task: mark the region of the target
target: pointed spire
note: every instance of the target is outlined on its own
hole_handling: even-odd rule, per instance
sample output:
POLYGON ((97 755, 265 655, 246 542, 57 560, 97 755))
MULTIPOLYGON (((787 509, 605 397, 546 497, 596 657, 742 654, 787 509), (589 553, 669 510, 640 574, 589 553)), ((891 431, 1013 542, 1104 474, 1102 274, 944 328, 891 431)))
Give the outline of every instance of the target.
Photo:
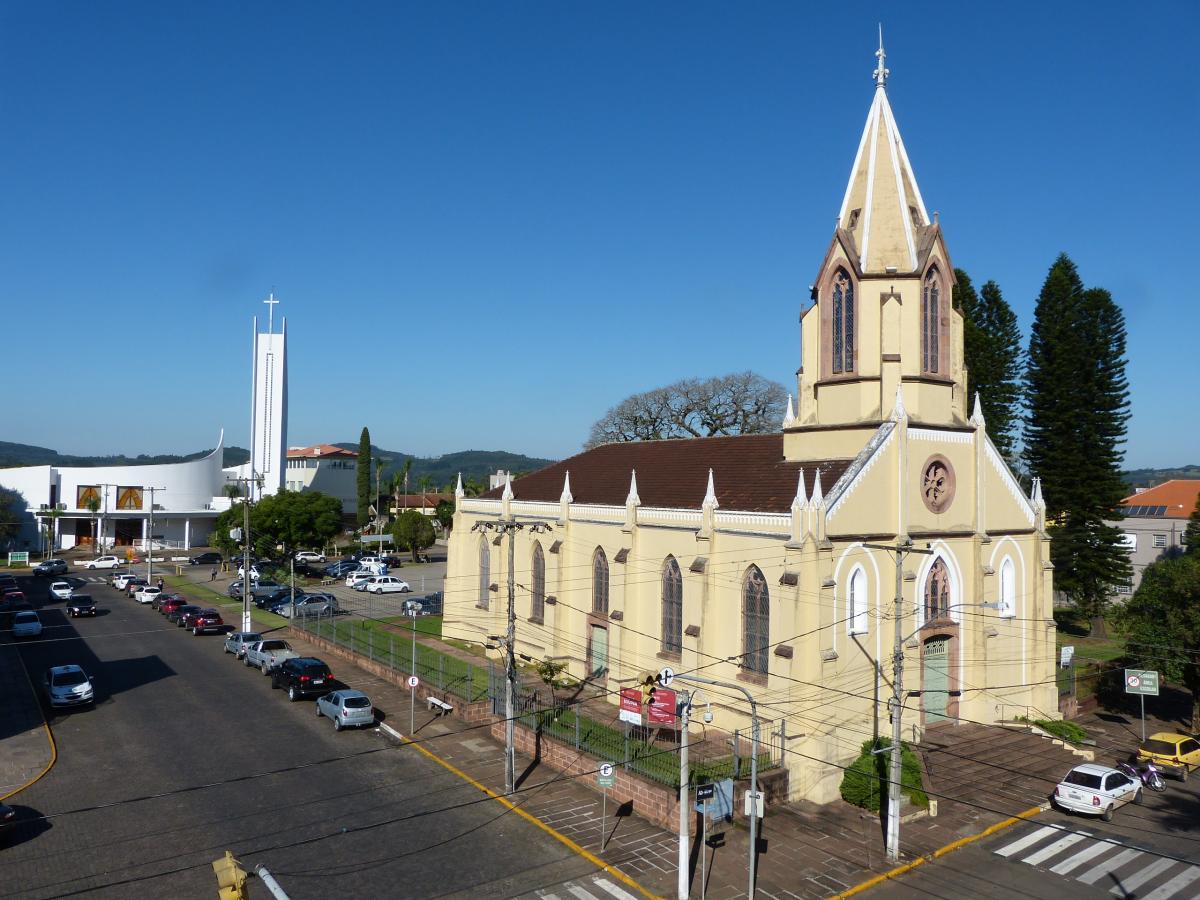
POLYGON ((879 47, 875 54, 877 61, 877 67, 873 73, 873 77, 878 88, 884 88, 890 71, 885 67, 886 53, 885 54, 882 33, 882 24, 879 22, 879 47))
POLYGON ((640 505, 641 503, 637 490, 636 474, 636 470, 631 470, 631 480, 629 493, 626 499, 626 505, 640 505))
POLYGON ((974 397, 973 411, 969 421, 979 428, 986 428, 986 423, 982 409, 980 393, 976 391, 974 397))
POLYGON ((793 501, 792 506, 793 510, 801 509, 807 505, 808 501, 806 494, 804 479, 804 471, 802 467, 799 472, 797 492, 793 501))
POLYGON ((459 472, 457 478, 457 484, 455 490, 455 495, 456 499, 460 500, 465 497, 465 492, 462 479, 461 472, 459 472))
POLYGON ((818 468, 816 472, 815 481, 812 495, 810 499, 810 505, 815 508, 823 505, 824 500, 820 477, 820 469, 818 468))
POLYGON ((792 396, 789 392, 787 403, 787 405, 783 421, 783 427, 785 428, 792 424, 795 420, 794 408, 792 396))
POLYGON ((894 405, 894 411, 893 416, 896 421, 899 421, 907 416, 903 398, 902 384, 897 383, 894 405))
POLYGON ((1031 500, 1034 505, 1044 509, 1045 504, 1042 492, 1042 483, 1040 477, 1034 477, 1032 484, 1031 495, 1031 500))
POLYGON ((565 472, 563 490, 560 498, 560 502, 567 503, 573 503, 573 497, 571 493, 569 477, 569 471, 565 472))
POLYGON ((916 251, 923 230, 931 223, 884 87, 888 76, 880 30, 880 46, 876 54, 878 65, 874 73, 876 88, 838 217, 838 226, 851 234, 863 271, 882 274, 892 267, 899 272, 915 272, 918 264, 916 251))
POLYGON ((708 480, 706 493, 702 505, 703 508, 715 509, 719 506, 715 492, 713 471, 710 467, 708 475, 708 480))
POLYGON ((515 497, 512 487, 512 482, 511 473, 506 473, 506 477, 504 489, 502 495, 502 500, 511 500, 515 497))

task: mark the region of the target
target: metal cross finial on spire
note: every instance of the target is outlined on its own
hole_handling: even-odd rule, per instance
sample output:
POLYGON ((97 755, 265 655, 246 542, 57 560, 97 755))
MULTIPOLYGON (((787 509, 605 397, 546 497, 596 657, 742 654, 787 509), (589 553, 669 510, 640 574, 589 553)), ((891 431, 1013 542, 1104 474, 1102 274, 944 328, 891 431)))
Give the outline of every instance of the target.
POLYGON ((269 320, 268 333, 273 333, 273 307, 280 302, 274 298, 273 292, 270 292, 268 300, 262 301, 269 306, 269 320))
POLYGON ((882 34, 882 26, 880 22, 879 27, 879 48, 876 53, 878 64, 873 73, 874 80, 878 87, 885 87, 889 71, 885 66, 886 55, 884 48, 882 34))

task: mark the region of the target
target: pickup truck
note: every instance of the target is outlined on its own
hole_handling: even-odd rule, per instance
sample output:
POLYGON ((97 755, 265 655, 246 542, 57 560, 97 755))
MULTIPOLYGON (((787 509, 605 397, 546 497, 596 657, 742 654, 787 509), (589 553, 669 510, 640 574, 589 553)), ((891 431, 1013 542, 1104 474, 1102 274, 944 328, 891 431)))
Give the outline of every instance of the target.
POLYGON ((259 668, 264 676, 270 675, 271 671, 285 660, 292 658, 299 658, 301 654, 293 650, 286 640, 279 639, 266 639, 257 642, 249 646, 244 655, 243 660, 246 666, 259 668))

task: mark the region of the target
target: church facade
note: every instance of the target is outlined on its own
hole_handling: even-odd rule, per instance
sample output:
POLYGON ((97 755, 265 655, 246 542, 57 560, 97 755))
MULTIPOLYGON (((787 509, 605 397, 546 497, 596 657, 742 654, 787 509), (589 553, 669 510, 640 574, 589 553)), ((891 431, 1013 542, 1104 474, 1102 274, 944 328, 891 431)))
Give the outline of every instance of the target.
MULTIPOLYGON (((902 622, 905 740, 956 723, 1057 716, 1051 564, 1039 486, 1028 497, 991 441, 977 400, 968 414, 961 313, 950 304, 954 272, 939 223, 930 220, 888 100, 881 49, 874 95, 831 241, 820 266, 803 323, 803 364, 797 375, 797 401, 775 434, 603 445, 473 499, 459 495, 449 554, 444 635, 477 642, 505 632, 509 539, 473 529, 478 522, 544 523, 546 530, 526 528, 511 538, 518 621, 516 651, 530 658, 563 660, 572 675, 613 693, 666 666, 744 685, 758 700, 760 720, 785 721, 791 798, 823 802, 836 798, 843 770, 867 738, 888 733, 897 614, 902 622), (886 547, 912 542, 899 567, 886 547)), ((706 692, 720 730, 747 729, 750 709, 720 690, 706 692)))

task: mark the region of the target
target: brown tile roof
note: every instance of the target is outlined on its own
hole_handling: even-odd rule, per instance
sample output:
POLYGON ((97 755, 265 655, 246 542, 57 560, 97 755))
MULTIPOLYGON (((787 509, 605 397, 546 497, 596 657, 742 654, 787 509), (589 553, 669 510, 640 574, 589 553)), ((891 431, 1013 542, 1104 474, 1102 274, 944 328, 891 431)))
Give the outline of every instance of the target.
POLYGON ((419 509, 423 507, 431 509, 436 507, 439 502, 446 501, 454 502, 454 493, 430 492, 418 493, 400 494, 398 502, 394 496, 390 498, 389 503, 399 508, 419 509))
POLYGON ((1200 492, 1200 480, 1174 479, 1134 494, 1124 499, 1121 505, 1128 507, 1151 506, 1165 506, 1166 510, 1159 517, 1182 519, 1188 518, 1194 509, 1200 492))
POLYGON ((287 457, 292 458, 304 458, 345 457, 355 458, 357 453, 329 444, 321 444, 308 447, 296 448, 288 448, 287 457))
MULTIPOLYGON (((850 459, 795 462, 784 461, 782 434, 751 435, 606 444, 562 461, 513 482, 513 489, 516 500, 557 501, 562 493, 564 476, 569 470, 571 491, 575 502, 623 506, 629 491, 632 469, 637 471, 637 491, 643 506, 699 509, 705 496, 709 469, 713 469, 715 490, 721 510, 768 512, 788 512, 795 495, 799 469, 804 468, 806 493, 811 495, 819 467, 823 493, 827 494, 850 463, 850 459)), ((503 488, 496 488, 482 495, 486 498, 500 499, 503 488)))

